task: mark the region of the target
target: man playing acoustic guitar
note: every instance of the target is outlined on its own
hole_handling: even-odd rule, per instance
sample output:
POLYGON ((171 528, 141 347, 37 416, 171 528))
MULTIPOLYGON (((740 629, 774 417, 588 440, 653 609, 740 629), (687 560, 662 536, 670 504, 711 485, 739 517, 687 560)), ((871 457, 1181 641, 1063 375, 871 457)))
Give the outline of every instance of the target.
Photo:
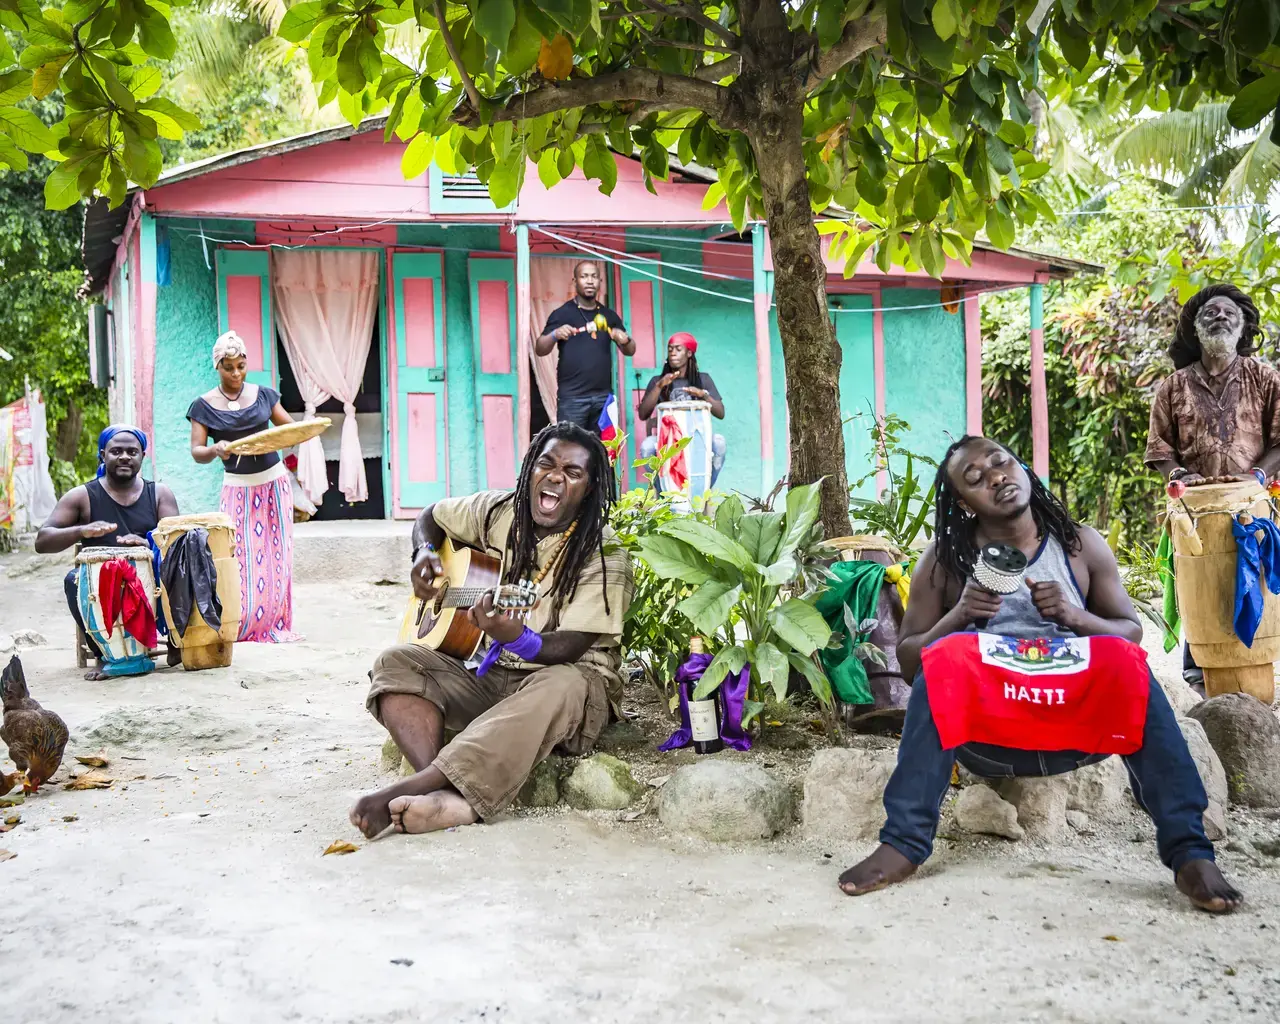
POLYGON ((493 594, 487 594, 466 614, 491 643, 476 667, 419 644, 400 644, 385 651, 375 660, 366 707, 386 728, 417 774, 361 798, 350 811, 350 821, 371 838, 391 825, 399 832, 422 833, 488 819, 510 803, 534 767, 557 746, 573 756, 590 751, 621 695, 620 638, 634 583, 628 554, 615 544, 606 520, 616 495, 616 482, 604 447, 598 438, 570 422, 549 425, 531 442, 515 492, 484 491, 469 497, 441 500, 423 511, 414 526, 412 584, 417 598, 433 599, 444 570, 438 553, 446 539, 502 559, 504 582, 536 581, 542 598, 525 622, 494 608, 493 594), (446 727, 458 733, 446 746, 446 727))

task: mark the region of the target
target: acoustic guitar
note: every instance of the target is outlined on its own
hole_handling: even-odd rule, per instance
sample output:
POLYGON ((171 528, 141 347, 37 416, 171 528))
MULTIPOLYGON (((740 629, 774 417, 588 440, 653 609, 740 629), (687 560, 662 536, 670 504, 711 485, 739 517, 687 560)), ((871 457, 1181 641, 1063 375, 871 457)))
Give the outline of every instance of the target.
POLYGON ((437 589, 433 598, 426 601, 411 595, 400 629, 399 638, 400 643, 415 643, 464 661, 474 656, 487 635, 470 622, 466 612, 487 593, 493 594, 495 607, 522 619, 539 603, 539 589, 529 580, 506 585, 501 582, 501 562, 484 552, 454 544, 448 538, 438 553, 444 573, 436 579, 437 589))

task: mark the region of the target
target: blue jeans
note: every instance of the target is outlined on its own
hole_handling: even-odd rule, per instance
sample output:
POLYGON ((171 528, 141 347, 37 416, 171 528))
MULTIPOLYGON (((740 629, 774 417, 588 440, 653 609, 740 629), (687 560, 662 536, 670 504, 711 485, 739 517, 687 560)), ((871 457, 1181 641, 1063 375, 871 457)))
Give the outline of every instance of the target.
MULTIPOLYGON (((942 749, 921 671, 916 677, 909 702, 896 767, 885 790, 884 805, 888 816, 879 838, 919 866, 931 855, 942 802, 948 790, 955 761, 982 778, 1000 778, 1056 775, 1103 760, 1109 755, 1091 755, 1076 751, 1039 752, 975 743, 948 750, 942 749)), ((1202 816, 1208 805, 1205 790, 1173 712, 1159 684, 1151 677, 1142 749, 1123 758, 1136 800, 1155 822, 1160 859, 1176 873, 1188 860, 1214 859, 1213 847, 1204 834, 1202 816)))
MULTIPOLYGON (((716 433, 712 439, 712 465, 710 486, 714 487, 716 481, 724 464, 727 450, 726 441, 723 435, 716 433)), ((658 448, 658 440, 656 434, 644 438, 639 448, 639 458, 646 459, 656 457, 658 448)))
POLYGON ((599 419, 609 396, 608 392, 599 394, 580 396, 571 396, 559 395, 557 401, 557 420, 572 422, 594 434, 599 435, 599 419))

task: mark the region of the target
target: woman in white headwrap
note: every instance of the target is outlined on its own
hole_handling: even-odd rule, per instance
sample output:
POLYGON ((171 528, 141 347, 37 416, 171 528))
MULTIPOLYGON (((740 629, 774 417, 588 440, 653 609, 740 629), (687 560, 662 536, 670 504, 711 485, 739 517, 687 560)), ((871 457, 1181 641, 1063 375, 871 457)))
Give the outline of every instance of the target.
POLYGON ((222 459, 224 472, 220 509, 230 515, 236 528, 236 555, 241 567, 242 622, 239 641, 286 642, 301 639, 292 630, 292 602, 291 597, 293 504, 289 474, 278 453, 255 456, 230 455, 227 444, 270 426, 293 423, 276 390, 247 382, 247 349, 240 337, 230 330, 216 340, 211 358, 219 377, 218 386, 195 400, 186 414, 191 424, 191 453, 196 462, 205 464, 222 459))

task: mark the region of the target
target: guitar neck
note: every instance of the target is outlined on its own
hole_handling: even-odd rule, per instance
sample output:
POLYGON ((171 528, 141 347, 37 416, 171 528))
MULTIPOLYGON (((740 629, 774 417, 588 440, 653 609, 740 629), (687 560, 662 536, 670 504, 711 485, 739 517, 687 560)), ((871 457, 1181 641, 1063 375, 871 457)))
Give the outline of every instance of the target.
POLYGON ((448 591, 442 602, 442 606, 446 608, 469 608, 478 602, 489 589, 485 588, 455 588, 448 591))

